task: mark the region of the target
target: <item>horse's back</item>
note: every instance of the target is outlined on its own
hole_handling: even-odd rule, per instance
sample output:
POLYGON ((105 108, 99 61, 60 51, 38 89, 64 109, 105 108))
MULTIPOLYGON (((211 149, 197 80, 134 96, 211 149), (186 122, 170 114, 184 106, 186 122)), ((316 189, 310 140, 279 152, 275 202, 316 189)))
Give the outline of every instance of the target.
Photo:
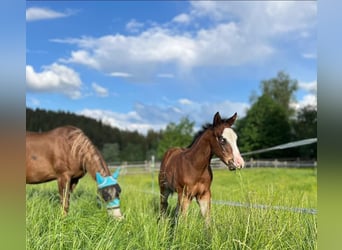
POLYGON ((160 170, 165 170, 173 165, 172 162, 176 160, 175 159, 179 157, 179 156, 184 150, 184 149, 179 147, 175 147, 170 149, 165 153, 161 163, 160 170))
POLYGON ((67 156, 69 152, 70 155, 70 146, 68 142, 68 135, 78 128, 71 126, 66 126, 62 127, 59 127, 49 131, 43 132, 36 132, 26 131, 26 183, 40 183, 56 179, 58 172, 62 170, 57 168, 59 166, 66 165, 65 163, 68 161, 67 156))

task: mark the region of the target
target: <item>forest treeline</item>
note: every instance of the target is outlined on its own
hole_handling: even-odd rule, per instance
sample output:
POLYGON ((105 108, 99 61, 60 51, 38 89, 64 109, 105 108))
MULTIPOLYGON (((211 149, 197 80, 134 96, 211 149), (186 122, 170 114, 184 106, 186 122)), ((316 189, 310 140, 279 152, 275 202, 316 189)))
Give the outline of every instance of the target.
MULTIPOLYGON (((248 152, 263 149, 298 140, 317 137, 317 108, 312 106, 306 106, 296 110, 290 105, 297 87, 298 82, 280 70, 276 77, 261 81, 261 96, 251 95, 251 106, 244 117, 238 119, 234 126, 239 138, 238 143, 241 152, 248 152)), ((61 111, 56 112, 47 110, 26 108, 26 130, 33 131, 46 131, 62 125, 73 125, 81 128, 102 153, 107 162, 141 161, 148 160, 153 156, 159 161, 167 149, 174 146, 185 147, 191 144, 195 133, 194 128, 194 122, 185 117, 180 120, 178 124, 170 122, 165 129, 159 131, 149 130, 146 135, 141 134, 136 131, 123 130, 104 124, 100 121, 73 113, 61 111)), ((316 159, 317 151, 317 143, 309 145, 248 156, 255 158, 287 158, 316 159)))

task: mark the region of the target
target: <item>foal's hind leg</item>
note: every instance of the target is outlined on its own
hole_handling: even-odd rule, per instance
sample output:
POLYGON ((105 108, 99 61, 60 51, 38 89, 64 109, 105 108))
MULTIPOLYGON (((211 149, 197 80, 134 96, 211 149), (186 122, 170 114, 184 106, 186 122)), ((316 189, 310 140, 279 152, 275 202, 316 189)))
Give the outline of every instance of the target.
POLYGON ((170 192, 167 188, 163 187, 160 187, 160 215, 163 216, 165 215, 167 210, 168 204, 168 198, 170 194, 170 192))
POLYGON ((69 200, 70 196, 71 182, 70 177, 66 175, 62 175, 57 179, 60 198, 60 202, 62 206, 63 210, 63 214, 65 215, 68 213, 69 207, 69 200))

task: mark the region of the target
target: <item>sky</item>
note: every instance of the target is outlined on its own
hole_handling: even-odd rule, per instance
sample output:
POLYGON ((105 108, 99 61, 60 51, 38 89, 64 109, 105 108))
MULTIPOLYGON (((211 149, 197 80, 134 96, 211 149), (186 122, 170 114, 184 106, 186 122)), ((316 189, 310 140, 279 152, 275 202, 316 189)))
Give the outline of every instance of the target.
POLYGON ((101 120, 104 123, 126 130, 136 130, 144 134, 150 129, 158 131, 165 128, 171 122, 178 123, 183 116, 195 122, 195 129, 212 120, 214 115, 218 110, 223 118, 227 118, 237 112, 239 117, 244 117, 251 104, 250 99, 253 94, 260 94, 260 81, 276 77, 279 71, 283 71, 298 82, 299 87, 292 104, 296 108, 317 104, 317 2, 310 1, 125 1, 26 1, 26 107, 69 112, 101 120))

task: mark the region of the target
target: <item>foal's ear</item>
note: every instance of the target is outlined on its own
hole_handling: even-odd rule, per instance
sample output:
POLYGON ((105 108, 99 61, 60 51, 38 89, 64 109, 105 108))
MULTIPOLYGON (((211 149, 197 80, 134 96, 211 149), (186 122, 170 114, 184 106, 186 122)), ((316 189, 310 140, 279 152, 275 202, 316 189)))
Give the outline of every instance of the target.
POLYGON ((222 121, 221 117, 219 113, 220 112, 217 112, 214 117, 213 120, 213 126, 215 126, 219 125, 222 121))
POLYGON ((234 123, 237 117, 237 113, 235 111, 235 114, 231 117, 227 119, 226 123, 230 126, 232 126, 234 123))

